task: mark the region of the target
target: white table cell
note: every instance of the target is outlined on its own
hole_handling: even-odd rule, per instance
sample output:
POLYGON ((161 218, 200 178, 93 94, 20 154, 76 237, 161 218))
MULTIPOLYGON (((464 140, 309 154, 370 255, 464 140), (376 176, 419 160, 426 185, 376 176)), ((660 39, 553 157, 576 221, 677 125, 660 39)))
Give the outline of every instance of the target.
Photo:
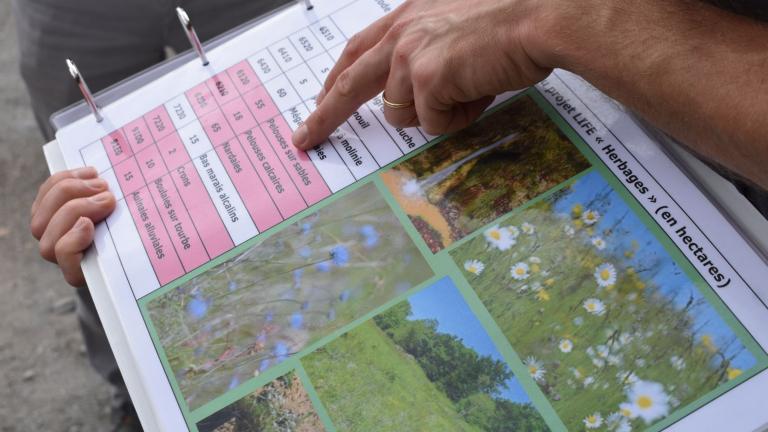
POLYGON ((340 58, 346 44, 344 43, 345 44, 340 44, 332 48, 327 50, 330 55, 334 60, 334 62, 338 61, 340 58))
POLYGON ((333 67, 335 62, 328 53, 324 53, 307 61, 307 64, 321 83, 324 83, 333 67))
POLYGON ((81 149, 81 154, 86 166, 93 166, 100 174, 107 170, 111 169, 112 165, 101 141, 99 140, 81 149))
POLYGON ((385 119, 383 109, 383 101, 380 94, 366 104, 371 111, 381 123, 403 153, 406 154, 424 145, 427 141, 418 128, 396 128, 390 125, 385 119))
POLYGON ((292 131, 297 130, 304 122, 310 113, 307 107, 303 104, 299 104, 289 109, 283 113, 283 115, 292 131))
POLYGON ((355 179, 351 172, 330 142, 327 141, 322 144, 315 147, 306 152, 332 192, 335 193, 347 186, 354 183, 355 179))
POLYGON ((109 190, 114 195, 116 200, 120 200, 124 198, 120 185, 115 174, 114 170, 110 168, 99 175, 107 182, 109 190))
POLYGON ((333 22, 333 21, 326 17, 310 25, 309 28, 317 38, 326 50, 330 50, 332 48, 344 43, 346 40, 343 34, 333 22))
POLYGON ((281 113, 301 103, 301 99, 294 89, 290 82, 285 75, 280 75, 272 80, 264 84, 264 85, 272 99, 281 113))
POLYGON ((329 138, 334 147, 354 176, 358 180, 370 174, 379 169, 379 166, 369 152, 364 144, 347 124, 344 124, 333 133, 329 138))
POLYGON ((311 99, 317 96, 321 89, 321 84, 306 64, 302 64, 286 72, 286 75, 289 80, 298 93, 301 100, 303 101, 311 99))
POLYGON ((198 121, 195 121, 178 130, 179 135, 191 159, 196 158, 212 149, 212 145, 201 125, 198 121))
POLYGON ((359 110, 352 115, 348 121, 352 128, 366 145, 378 164, 382 167, 390 163, 403 156, 404 152, 400 149, 394 140, 369 108, 364 104, 359 110))
POLYGON ((330 15, 331 19, 339 28, 340 32, 348 38, 363 30, 390 11, 395 9, 388 1, 356 1, 338 10, 330 15))
POLYGON ((248 58, 248 60, 254 70, 262 83, 266 82, 280 75, 281 71, 277 64, 275 62, 270 54, 267 50, 261 50, 254 55, 248 58))
POLYGON ((215 151, 210 151, 193 160, 194 164, 217 210, 235 245, 239 245, 259 233, 249 214, 246 207, 242 201, 237 190, 233 184, 215 151))
POLYGON ((157 289, 160 285, 135 225, 135 222, 129 210, 125 200, 118 200, 114 211, 107 217, 106 222, 109 229, 123 268, 136 297, 139 298, 157 289))
POLYGON ((289 37, 290 40, 294 47, 305 61, 310 59, 324 52, 324 48, 308 28, 303 28, 289 37))
POLYGON ((164 104, 176 129, 180 129, 192 121, 196 119, 194 112, 185 95, 186 94, 180 94, 164 104))
POLYGON ((302 59, 299 54, 294 48, 289 39, 284 39, 272 45, 268 49, 279 66, 284 72, 302 63, 302 59))

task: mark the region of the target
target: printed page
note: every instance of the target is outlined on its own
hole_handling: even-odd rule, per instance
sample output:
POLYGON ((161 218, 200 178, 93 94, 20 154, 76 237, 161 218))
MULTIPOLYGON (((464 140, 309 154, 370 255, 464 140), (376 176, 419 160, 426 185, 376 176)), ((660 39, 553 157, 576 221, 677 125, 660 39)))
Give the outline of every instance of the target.
POLYGON ((96 165, 118 198, 117 210, 97 228, 96 253, 108 290, 162 431, 283 430, 438 430, 442 431, 551 430, 646 430, 757 429, 768 422, 758 390, 768 385, 768 313, 757 283, 768 278, 767 266, 650 138, 616 105, 573 75, 559 71, 531 90, 502 96, 472 127, 449 137, 432 137, 417 129, 394 129, 384 121, 380 96, 363 106, 323 144, 304 154, 292 148, 291 134, 314 108, 314 97, 349 37, 397 6, 396 1, 360 0, 343 3, 319 0, 311 13, 296 6, 212 51, 207 69, 195 61, 104 108, 103 124, 88 117, 63 129, 56 135, 69 168, 96 165))

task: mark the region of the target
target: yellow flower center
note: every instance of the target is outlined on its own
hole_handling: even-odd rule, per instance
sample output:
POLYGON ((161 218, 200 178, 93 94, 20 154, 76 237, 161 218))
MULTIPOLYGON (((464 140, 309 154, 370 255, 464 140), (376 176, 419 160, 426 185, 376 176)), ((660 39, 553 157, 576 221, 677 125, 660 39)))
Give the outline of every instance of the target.
POLYGON ((648 409, 653 406, 653 402, 652 398, 646 395, 642 395, 637 398, 636 402, 638 407, 642 409, 648 409))
POLYGON ((469 268, 469 272, 473 273, 477 273, 477 267, 475 265, 471 265, 469 268))
POLYGON ((593 415, 591 415, 587 417, 587 419, 588 423, 593 424, 595 424, 597 420, 595 416, 593 415))
POLYGON ((587 310, 591 312, 592 311, 596 310, 596 306, 597 307, 595 303, 588 303, 587 306, 587 310))
POLYGON ((626 417, 630 417, 632 413, 630 413, 632 412, 628 409, 625 408, 620 410, 622 416, 626 417))
POLYGON ((729 368, 728 367, 727 372, 728 379, 734 379, 741 375, 743 372, 742 370, 735 368, 729 368))
POLYGON ((538 371, 538 368, 535 366, 532 365, 528 367, 529 371, 529 372, 531 375, 535 375, 538 371))
POLYGON ((490 237, 495 240, 499 241, 501 236, 500 231, 493 231, 490 233, 490 237))
POLYGON ((525 273, 525 269, 523 267, 519 267, 515 269, 515 273, 520 276, 524 275, 525 273))
POLYGON ((611 272, 607 269, 603 269, 600 273, 600 275, 601 279, 606 280, 608 280, 611 276, 611 272))

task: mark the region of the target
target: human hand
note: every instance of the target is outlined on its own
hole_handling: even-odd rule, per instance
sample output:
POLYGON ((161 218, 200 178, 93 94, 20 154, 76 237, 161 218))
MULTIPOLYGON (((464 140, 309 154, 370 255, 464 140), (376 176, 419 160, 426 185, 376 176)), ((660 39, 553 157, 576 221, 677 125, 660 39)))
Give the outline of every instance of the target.
POLYGON ((293 142, 298 148, 306 150, 323 141, 361 105, 378 94, 383 88, 387 101, 409 105, 403 108, 385 107, 384 113, 388 122, 398 127, 421 126, 426 132, 434 135, 453 132, 466 127, 484 111, 497 95, 506 91, 530 86, 545 78, 551 71, 551 67, 543 66, 545 51, 536 32, 542 30, 541 19, 549 14, 544 8, 556 9, 555 1, 541 2, 526 0, 446 0, 410 0, 350 39, 338 62, 329 75, 317 100, 318 108, 294 134, 293 142))
POLYGON ((59 265, 67 282, 76 287, 84 287, 85 281, 80 265, 84 251, 92 244, 94 233, 94 224, 106 218, 115 208, 115 198, 108 188, 106 181, 98 177, 96 169, 88 167, 56 173, 47 179, 40 187, 31 209, 30 230, 33 236, 38 239, 41 257, 59 265))

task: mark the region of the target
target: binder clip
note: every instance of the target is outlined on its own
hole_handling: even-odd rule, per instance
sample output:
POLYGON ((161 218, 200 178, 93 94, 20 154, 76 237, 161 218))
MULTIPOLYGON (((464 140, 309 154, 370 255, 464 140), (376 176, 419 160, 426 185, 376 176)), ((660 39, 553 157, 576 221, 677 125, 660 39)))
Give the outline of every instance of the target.
POLYGON ((191 23, 189 16, 183 8, 177 7, 176 9, 177 15, 194 50, 196 51, 202 62, 203 66, 207 66, 209 62, 205 53, 201 42, 194 28, 191 23))
POLYGON ((78 86, 86 103, 91 110, 97 122, 103 122, 103 117, 101 114, 100 109, 96 103, 94 97, 76 65, 71 59, 66 59, 66 63, 70 73, 75 82, 78 86))
POLYGON ((313 9, 314 7, 314 6, 311 1, 312 0, 303 0, 303 2, 305 6, 308 11, 313 9))

